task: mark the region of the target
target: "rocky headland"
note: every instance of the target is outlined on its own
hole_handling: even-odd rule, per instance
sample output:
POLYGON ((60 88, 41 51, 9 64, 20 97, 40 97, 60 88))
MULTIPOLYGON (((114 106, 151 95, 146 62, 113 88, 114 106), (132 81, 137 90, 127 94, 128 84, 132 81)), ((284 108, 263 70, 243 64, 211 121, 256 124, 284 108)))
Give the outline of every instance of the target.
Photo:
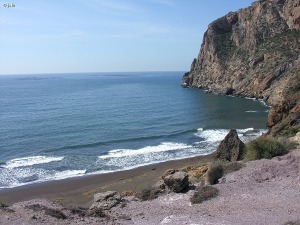
POLYGON ((231 12, 211 23, 204 35, 200 51, 198 57, 193 60, 190 71, 184 74, 182 82, 183 87, 201 88, 215 93, 260 99, 264 101, 272 107, 268 116, 267 125, 270 129, 269 133, 271 136, 284 135, 292 136, 299 131, 300 107, 300 75, 299 71, 300 67, 300 0, 260 0, 255 2, 249 7, 235 12, 231 12))

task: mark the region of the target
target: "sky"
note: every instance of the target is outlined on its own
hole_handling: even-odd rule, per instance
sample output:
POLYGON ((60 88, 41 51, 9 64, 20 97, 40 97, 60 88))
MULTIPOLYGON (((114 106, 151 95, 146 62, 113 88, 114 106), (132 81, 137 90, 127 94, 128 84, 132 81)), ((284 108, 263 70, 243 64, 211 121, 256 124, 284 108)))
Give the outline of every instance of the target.
POLYGON ((0 74, 22 74, 100 72, 166 71, 188 71, 193 58, 197 57, 204 33, 209 23, 229 12, 250 6, 254 0, 157 0, 0 0, 0 74), (14 7, 7 8, 7 3, 14 7))

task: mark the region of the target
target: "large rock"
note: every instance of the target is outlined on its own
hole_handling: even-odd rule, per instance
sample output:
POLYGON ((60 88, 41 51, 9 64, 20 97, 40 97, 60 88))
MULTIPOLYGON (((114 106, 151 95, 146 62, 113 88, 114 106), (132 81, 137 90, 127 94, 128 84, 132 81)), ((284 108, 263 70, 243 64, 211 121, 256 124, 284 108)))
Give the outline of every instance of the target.
POLYGON ((96 209, 108 210, 114 207, 120 203, 121 203, 121 197, 119 193, 115 191, 108 191, 106 192, 94 194, 94 202, 90 208, 91 209, 98 208, 96 209))
POLYGON ((185 172, 181 171, 178 171, 173 174, 169 175, 164 178, 164 182, 168 187, 169 188, 173 191, 177 193, 181 192, 183 190, 189 186, 188 176, 185 172))
POLYGON ((215 157, 218 159, 228 161, 237 161, 241 159, 242 153, 244 148, 244 144, 239 138, 236 129, 232 129, 221 142, 219 145, 215 154, 215 157))

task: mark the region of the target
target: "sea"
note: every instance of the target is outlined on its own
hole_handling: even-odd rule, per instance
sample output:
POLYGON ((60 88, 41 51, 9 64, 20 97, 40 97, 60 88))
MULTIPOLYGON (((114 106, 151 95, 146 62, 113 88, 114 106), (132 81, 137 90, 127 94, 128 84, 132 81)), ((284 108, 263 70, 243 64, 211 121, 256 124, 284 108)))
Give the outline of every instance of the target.
POLYGON ((81 176, 106 173, 125 170, 160 162, 197 156, 212 153, 231 128, 236 128, 241 139, 246 142, 255 138, 268 131, 265 124, 269 107, 260 101, 249 99, 207 93, 199 89, 181 88, 181 80, 183 72, 121 72, 115 73, 37 74, 21 75, 0 75, 0 189, 12 188, 24 185, 81 176))

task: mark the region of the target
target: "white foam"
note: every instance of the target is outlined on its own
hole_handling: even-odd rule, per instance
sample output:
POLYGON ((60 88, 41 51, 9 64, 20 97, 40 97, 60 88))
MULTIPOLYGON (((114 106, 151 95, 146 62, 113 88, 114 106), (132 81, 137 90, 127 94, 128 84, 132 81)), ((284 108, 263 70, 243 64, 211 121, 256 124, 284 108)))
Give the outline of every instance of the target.
POLYGON ((248 111, 244 111, 247 113, 256 113, 260 111, 250 110, 248 111))
POLYGON ((181 149, 191 148, 192 146, 181 143, 168 142, 164 142, 157 146, 147 146, 139 149, 133 150, 135 149, 120 149, 112 150, 108 152, 108 155, 98 156, 99 159, 116 158, 124 157, 129 156, 140 155, 149 153, 153 153, 170 151, 174 150, 181 149))
MULTIPOLYGON (((205 139, 197 144, 205 142, 211 144, 215 143, 219 143, 223 140, 230 130, 228 129, 208 129, 210 130, 206 130, 200 131, 194 134, 199 137, 203 138, 205 139)), ((239 138, 243 141, 248 141, 263 134, 264 133, 268 131, 264 129, 253 130, 255 129, 253 128, 246 128, 244 129, 237 129, 237 131, 239 138), (253 131, 253 133, 249 136, 247 132, 250 132, 248 131, 253 131)))
POLYGON ((86 174, 86 170, 65 170, 67 171, 56 172, 52 177, 48 177, 43 180, 58 180, 74 177, 82 176, 86 174))
POLYGON ((30 166, 38 164, 44 164, 56 161, 60 161, 64 159, 64 157, 56 157, 38 156, 31 156, 33 157, 28 157, 13 159, 8 161, 3 165, 1 166, 4 168, 14 168, 21 167, 30 166))
POLYGON ((237 129, 237 132, 240 134, 245 133, 249 131, 254 131, 254 128, 247 128, 243 129, 237 129))
POLYGON ((197 136, 205 139, 205 141, 210 142, 217 142, 222 141, 229 131, 230 130, 224 129, 211 129, 207 130, 204 130, 200 131, 197 133, 194 134, 197 136))
POLYGON ((37 169, 21 167, 20 168, 8 169, 3 169, 1 172, 0 181, 4 181, 8 185, 6 186, 0 186, 0 189, 5 188, 11 188, 25 185, 43 182, 53 180, 60 180, 68 178, 82 176, 86 174, 86 170, 68 170, 59 172, 57 171, 52 171, 41 169, 37 169), (34 177, 35 179, 31 181, 24 181, 28 178, 31 179, 29 178, 34 177))

